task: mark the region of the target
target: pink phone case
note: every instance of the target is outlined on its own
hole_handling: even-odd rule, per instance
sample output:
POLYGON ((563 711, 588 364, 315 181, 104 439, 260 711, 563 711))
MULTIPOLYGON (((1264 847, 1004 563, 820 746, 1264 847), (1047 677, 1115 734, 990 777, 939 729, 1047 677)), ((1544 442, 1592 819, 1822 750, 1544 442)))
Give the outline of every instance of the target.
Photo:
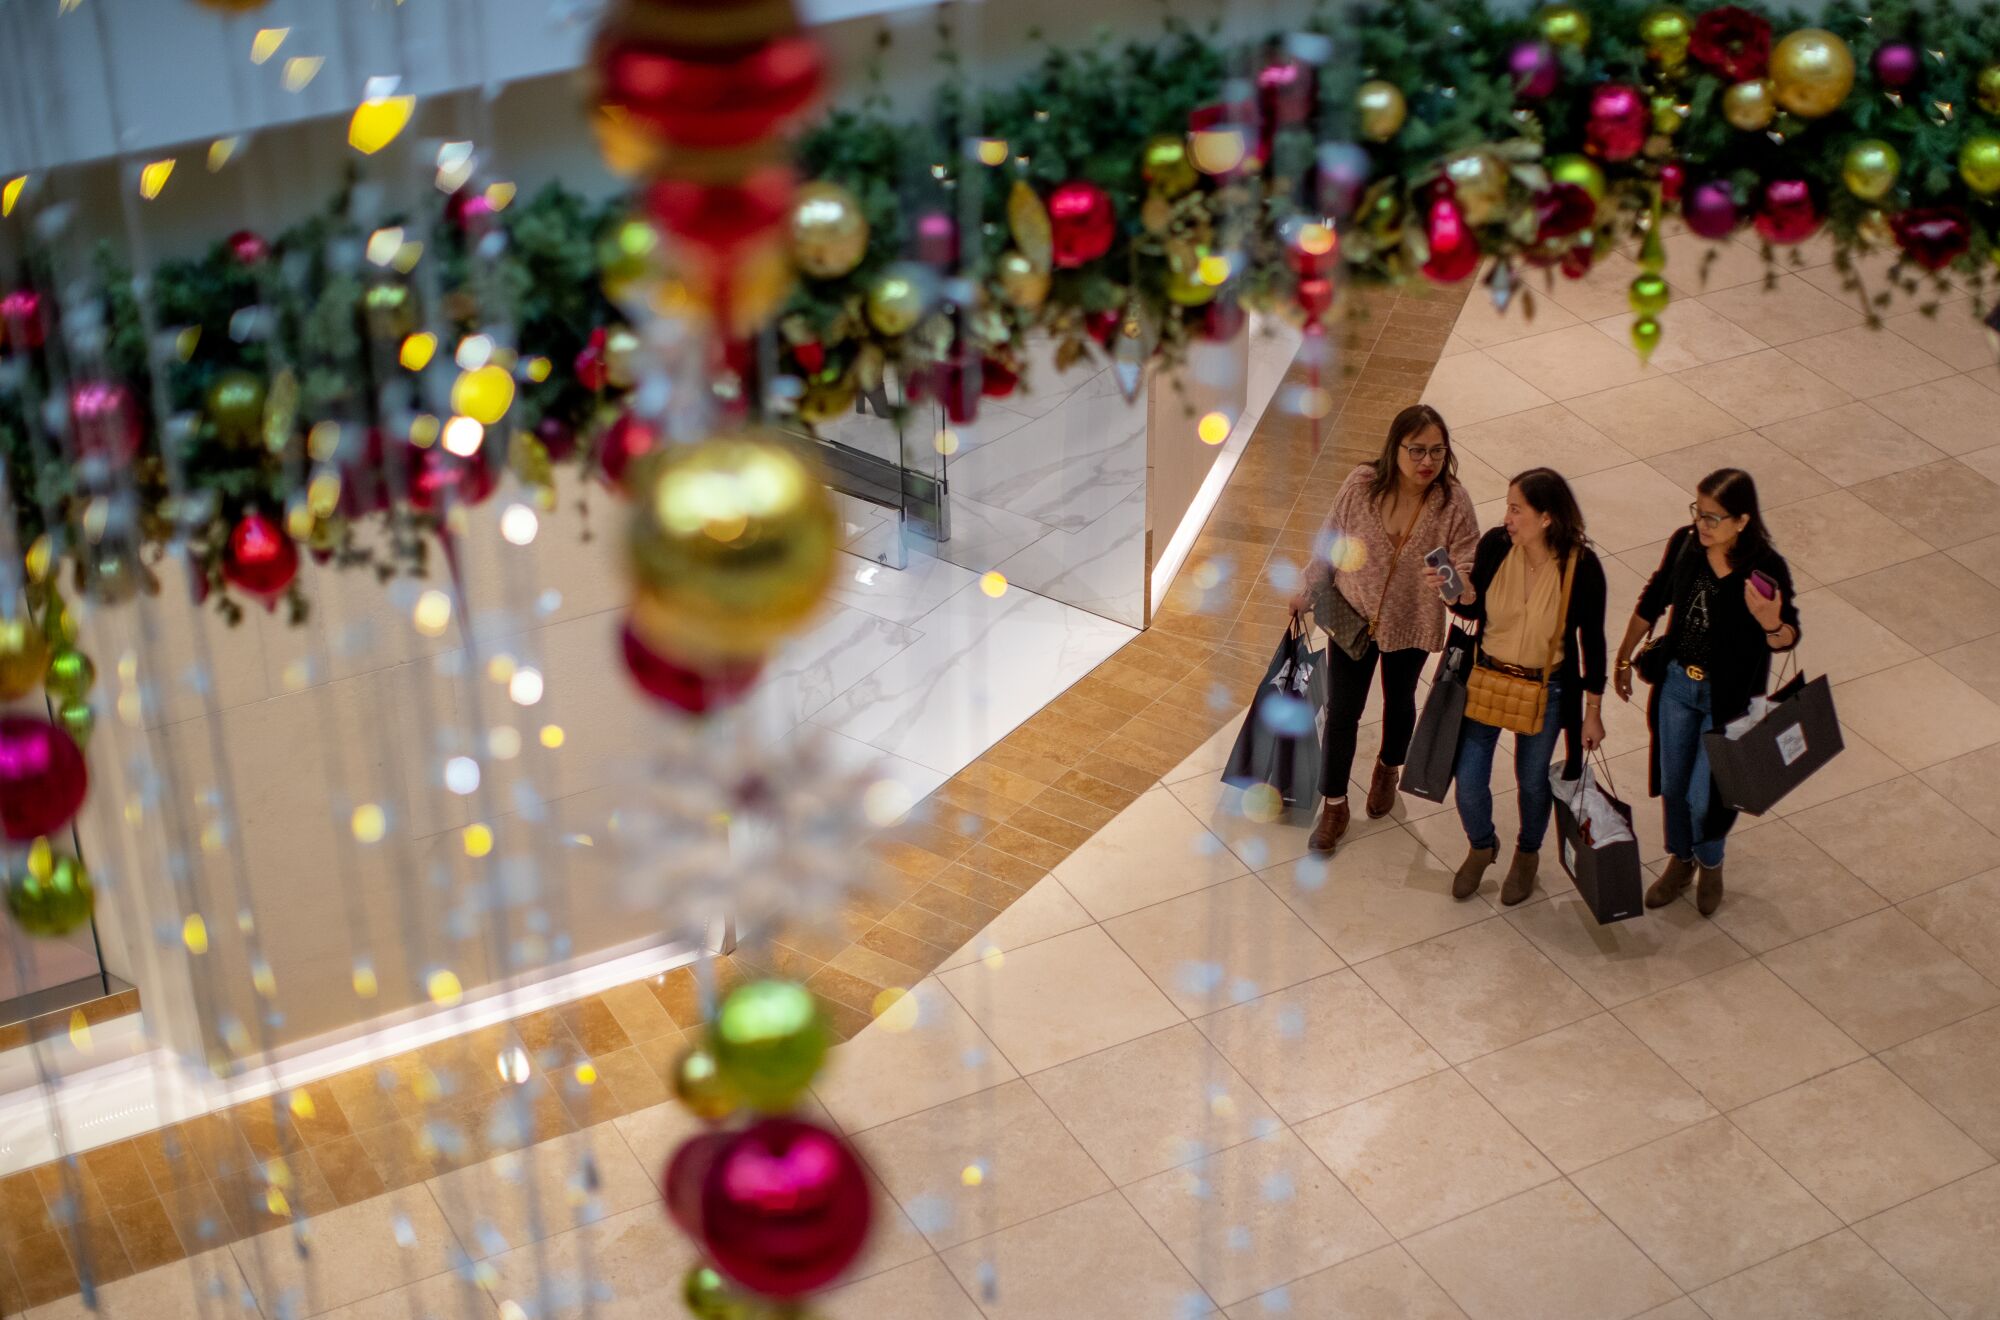
POLYGON ((1768 600, 1775 598, 1777 591, 1777 582, 1761 571, 1753 571, 1750 580, 1755 589, 1768 600))

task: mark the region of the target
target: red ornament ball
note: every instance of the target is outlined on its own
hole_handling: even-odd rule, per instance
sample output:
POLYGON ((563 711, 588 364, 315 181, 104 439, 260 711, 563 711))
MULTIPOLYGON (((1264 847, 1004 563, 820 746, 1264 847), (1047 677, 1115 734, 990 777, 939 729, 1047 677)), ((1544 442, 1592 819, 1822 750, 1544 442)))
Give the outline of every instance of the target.
POLYGON ((1123 320, 1123 313, 1115 308, 1086 313, 1084 320, 1086 330, 1100 345, 1108 348, 1112 340, 1118 332, 1123 320))
POLYGON ((39 349, 45 341, 45 329, 42 316, 42 300, 40 294, 33 289, 19 288, 0 296, 0 327, 8 347, 15 351, 26 352, 39 349))
POLYGON ((1608 161, 1617 162, 1631 159, 1642 151, 1650 126, 1650 109, 1645 97, 1638 88, 1626 84, 1611 83, 1598 86, 1592 93, 1586 133, 1586 150, 1589 155, 1608 161))
POLYGON ((88 787, 88 773, 82 753, 69 733, 46 720, 19 715, 0 716, 0 831, 9 841, 24 842, 55 833, 72 820, 82 803, 88 787))
POLYGON ((494 213, 492 204, 483 190, 467 187, 452 194, 446 202, 446 218, 458 230, 467 231, 480 222, 489 218, 494 213))
POLYGON ((555 462, 564 461, 574 454, 577 442, 574 428, 561 418, 552 415, 543 417, 534 428, 535 437, 541 442, 548 457, 555 462))
POLYGON ((1266 130, 1303 124, 1312 112, 1314 99, 1314 80, 1310 68, 1299 60, 1287 57, 1276 61, 1259 70, 1255 80, 1259 107, 1266 130))
POLYGON ((1681 201, 1686 180, 1686 169, 1679 161, 1668 161, 1661 166, 1659 178, 1661 188, 1662 200, 1669 204, 1677 204, 1681 201))
POLYGON ((1434 282, 1442 284, 1456 283, 1470 276, 1477 268, 1481 256, 1478 243, 1456 201, 1449 197, 1438 197, 1431 205, 1427 227, 1430 254, 1422 268, 1424 275, 1434 282))
POLYGON ((1075 268, 1101 258, 1109 251, 1117 232, 1115 213, 1110 195, 1096 183, 1078 180, 1065 183, 1057 187, 1048 199, 1047 208, 1052 231, 1054 265, 1063 268, 1075 268))
POLYGON ((1731 184, 1721 180, 1710 180, 1697 185, 1687 197, 1682 210, 1689 229, 1700 237, 1716 241, 1726 237, 1738 226, 1740 215, 1731 184))
POLYGON ((1204 338, 1212 342, 1231 342, 1240 334, 1248 323, 1247 313, 1238 300, 1232 297, 1219 297, 1204 307, 1201 333, 1204 338))
POLYGON ((1538 41, 1524 41, 1513 47, 1509 54, 1508 65, 1515 84, 1517 96, 1522 100, 1543 101, 1553 94, 1559 85, 1561 66, 1553 47, 1538 41))
POLYGON ((1333 281, 1323 276, 1300 279, 1295 294, 1295 302, 1308 325, 1317 325, 1331 312, 1335 301, 1335 291, 1333 281))
POLYGON ((1906 257, 1928 270, 1939 271, 1949 266, 1971 248, 1971 223, 1966 211, 1954 206, 1914 208, 1891 217, 1890 226, 1900 248, 1906 257))
POLYGON ((1013 394, 1017 388, 1019 377, 1017 372, 1000 359, 988 357, 983 360, 981 372, 981 394, 990 398, 1004 398, 1013 394))
POLYGON ((690 715, 700 715, 740 699, 752 687, 761 673, 762 662, 739 663, 711 669, 700 669, 680 663, 656 651, 639 638, 628 622, 622 626, 621 643, 626 669, 638 687, 648 695, 690 715))
POLYGON ((454 455, 438 444, 417 451, 411 469, 408 500, 411 506, 421 512, 443 511, 449 504, 477 506, 491 496, 498 484, 498 475, 488 465, 483 451, 465 459, 454 455))
POLYGON ((229 236, 224 242, 234 262, 245 267, 255 267, 269 258, 271 251, 268 241, 253 231, 239 230, 229 236))
POLYGON ((730 1133, 713 1131, 698 1133, 686 1140, 676 1149, 663 1173, 661 1185, 664 1203, 673 1222, 692 1239, 700 1240, 703 1187, 711 1169, 733 1139, 730 1133))
POLYGON ((86 381, 71 387, 70 412, 76 449, 80 456, 103 459, 121 465, 131 463, 140 452, 144 436, 137 400, 126 385, 118 382, 86 381))
POLYGON ((1565 277, 1571 279, 1580 279, 1589 273, 1595 262, 1595 247, 1587 242, 1573 245, 1565 251, 1560 259, 1559 268, 1565 277))
POLYGON ((744 147, 771 137, 811 107, 824 85, 824 63, 817 42, 796 33, 760 42, 732 58, 688 58, 662 47, 626 42, 613 43, 598 55, 605 103, 620 107, 669 145, 710 148, 744 147))
POLYGON ((261 512, 252 510, 242 517, 231 532, 224 557, 223 572, 225 579, 241 591, 272 604, 296 578, 299 565, 299 553, 296 545, 284 531, 261 512))
POLYGON ((1774 179, 1765 185, 1755 222, 1756 231, 1767 241, 1778 246, 1797 245, 1818 231, 1822 221, 1806 179, 1774 179))
POLYGON ((619 416, 606 430, 600 443, 599 464, 605 482, 615 490, 623 491, 625 478, 634 461, 659 447, 662 440, 656 428, 649 422, 627 412, 619 416))
POLYGON ((605 351, 608 336, 604 327, 598 327, 592 331, 585 347, 578 352, 573 364, 573 369, 578 381, 584 388, 593 392, 602 392, 608 384, 609 369, 605 351))
POLYGON ((671 177, 654 183, 645 194, 646 211, 660 229, 719 262, 727 263, 746 249, 763 241, 789 222, 796 180, 789 166, 773 165, 757 169, 738 182, 713 184, 671 177))
POLYGON ((960 258, 960 236, 957 221, 950 215, 942 211, 928 211, 919 216, 915 225, 915 242, 917 259, 940 270, 952 270, 958 266, 960 258))
POLYGON ((872 1212, 872 1197, 859 1161, 838 1137, 814 1125, 790 1118, 770 1118, 730 1137, 709 1168, 702 1191, 701 1240, 718 1269, 744 1287, 769 1297, 787 1299, 802 1296, 831 1282, 855 1259, 866 1239, 872 1212))

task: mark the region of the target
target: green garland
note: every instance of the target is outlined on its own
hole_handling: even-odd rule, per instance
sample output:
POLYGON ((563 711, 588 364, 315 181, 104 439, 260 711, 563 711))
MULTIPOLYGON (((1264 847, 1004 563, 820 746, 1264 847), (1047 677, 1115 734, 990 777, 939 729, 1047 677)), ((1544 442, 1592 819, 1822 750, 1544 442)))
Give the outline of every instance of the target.
MULTIPOLYGON (((1473 154, 1499 166, 1499 194, 1472 230, 1503 303, 1534 267, 1569 257, 1569 269, 1652 230, 1677 170, 1688 188, 1723 180, 1748 214, 1763 183, 1782 176, 1806 181, 1853 291, 1873 322, 1893 291, 1863 287, 1855 255, 1883 243, 1895 215, 1941 207, 1964 228, 1967 249, 1950 264, 1982 313, 2000 244, 2000 194, 1974 192, 1958 166, 1968 140, 2000 131, 2000 100, 1981 105, 1981 71, 2000 62, 2000 3, 1967 11, 1946 0, 1890 0, 1865 8, 1838 0, 1811 21, 1845 40, 1858 68, 1853 89, 1836 111, 1811 121, 1780 113, 1763 132, 1732 128, 1722 108, 1727 81, 1698 60, 1662 61, 1639 38, 1651 7, 1622 0, 1583 0, 1588 42, 1558 48, 1559 86, 1540 101, 1519 96, 1509 52, 1540 35, 1536 16, 1494 12, 1478 0, 1368 4, 1306 25, 1350 57, 1310 71, 1309 112, 1267 134, 1263 168, 1212 178, 1170 203, 1149 196, 1141 156, 1150 138, 1185 134, 1191 115, 1224 97, 1254 106, 1254 91, 1228 91, 1227 77, 1286 57, 1284 36, 1225 51, 1214 30, 1170 19, 1158 40, 1054 48, 1014 87, 974 93, 949 77, 922 121, 897 120, 880 95, 826 117, 799 146, 805 174, 847 186, 871 226, 866 256, 841 278, 800 281, 781 315, 782 368, 832 398, 969 359, 1019 373, 1029 335, 1052 337, 1060 365, 1083 357, 1108 323, 1143 329, 1144 351, 1175 362, 1217 313, 1168 295, 1196 255, 1219 252, 1231 262, 1216 302, 1299 316, 1300 264, 1282 236, 1288 218, 1325 218, 1324 143, 1360 163, 1354 212, 1339 216, 1341 279, 1351 284, 1413 280, 1432 253, 1425 219, 1445 188, 1447 162, 1473 154), (1018 179, 1039 192, 1081 178, 1108 192, 1119 220, 1111 251, 1079 269, 1057 270, 1045 303, 1023 308, 1003 297, 997 265, 1013 245, 1007 197, 1018 179), (1553 159, 1584 151, 1593 89, 1608 82, 1637 86, 1656 116, 1643 152, 1602 166, 1603 194, 1582 233, 1553 243, 1540 232, 1553 159), (869 289, 913 247, 912 217, 936 208, 966 219, 967 310, 936 309, 899 337, 880 334, 865 314, 869 289), (1846 153, 1862 138, 1887 142, 1903 162, 1893 192, 1870 202, 1842 183, 1846 153), (1407 120, 1380 141, 1364 139, 1356 95, 1364 79, 1390 82, 1407 98, 1407 120), (1892 96, 1875 81, 1870 61, 1887 42, 1907 42, 1921 55, 1914 83, 1892 96), (972 134, 1006 147, 991 166, 965 152, 972 134)), ((399 502, 385 511, 387 537, 358 537, 352 515, 308 498, 314 475, 354 475, 366 431, 348 424, 334 453, 311 449, 314 422, 370 416, 385 384, 414 389, 413 411, 437 410, 453 374, 447 349, 421 379, 396 362, 403 326, 384 324, 368 293, 402 281, 354 257, 368 237, 341 194, 324 216, 275 238, 269 260, 245 266, 226 245, 153 273, 156 321, 178 335, 163 387, 170 423, 148 425, 148 450, 134 467, 127 550, 157 553, 179 528, 208 587, 219 587, 227 532, 247 509, 284 517, 323 558, 383 573, 420 572, 439 516, 399 502), (268 382, 267 444, 226 443, 204 401, 224 372, 244 370, 268 382), (190 500, 170 501, 160 436, 173 436, 190 500), (253 304, 268 311, 269 336, 238 340, 238 316, 253 304)), ((624 201, 594 203, 554 186, 498 216, 507 244, 496 260, 473 262, 455 224, 422 217, 435 272, 423 318, 449 344, 478 327, 480 310, 512 313, 521 356, 547 359, 547 375, 524 374, 507 445, 487 449, 554 503, 552 461, 533 429, 546 419, 581 436, 576 460, 586 465, 621 391, 587 388, 572 366, 594 332, 619 320, 598 279, 600 247, 624 215, 624 201)), ((52 460, 48 428, 27 425, 30 403, 47 400, 55 338, 0 377, 0 442, 23 546, 46 534, 83 583, 106 591, 151 585, 145 568, 85 536, 92 497, 75 467, 52 460)), ((145 402, 155 395, 129 274, 107 253, 100 260, 106 363, 145 402)), ((1890 278, 1905 291, 1950 290, 1943 273, 1899 262, 1890 278)), ((1766 13, 1775 38, 1809 23, 1803 15, 1766 13)))

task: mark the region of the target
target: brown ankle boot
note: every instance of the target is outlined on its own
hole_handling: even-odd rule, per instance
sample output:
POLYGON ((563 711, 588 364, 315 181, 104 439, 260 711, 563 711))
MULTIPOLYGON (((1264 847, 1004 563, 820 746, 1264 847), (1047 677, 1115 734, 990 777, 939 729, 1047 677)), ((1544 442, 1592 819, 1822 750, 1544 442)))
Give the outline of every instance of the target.
POLYGON ((1719 906, 1724 896, 1723 868, 1719 866, 1712 868, 1701 865, 1698 875, 1696 905, 1701 916, 1710 918, 1719 906))
POLYGON ((1472 898, 1480 888, 1485 873, 1498 856, 1495 848, 1472 848, 1454 875, 1452 894, 1455 899, 1462 901, 1472 898))
POLYGON ((1653 882, 1646 892, 1644 902, 1647 909, 1656 909, 1673 902, 1686 890, 1694 875, 1695 867, 1691 859, 1671 858, 1660 877, 1653 882))
POLYGON ((1500 897, 1503 906, 1514 906, 1526 900, 1533 893, 1539 862, 1539 851, 1526 851, 1517 849, 1503 884, 1500 897))
POLYGON ((1309 847, 1316 852, 1332 852, 1345 833, 1350 822, 1350 810, 1346 800, 1336 802, 1330 801, 1323 804, 1320 815, 1309 840, 1309 847))
POLYGON ((1378 760, 1375 765, 1369 791, 1366 800, 1366 809, 1369 819, 1380 819, 1391 812, 1395 804, 1401 768, 1384 765, 1378 760))

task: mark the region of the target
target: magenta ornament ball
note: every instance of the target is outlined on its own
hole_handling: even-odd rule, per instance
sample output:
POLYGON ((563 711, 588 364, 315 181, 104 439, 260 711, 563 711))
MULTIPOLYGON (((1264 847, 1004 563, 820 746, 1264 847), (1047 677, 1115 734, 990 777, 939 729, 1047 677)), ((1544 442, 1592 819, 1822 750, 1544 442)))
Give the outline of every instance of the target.
POLYGON ((1698 185, 1687 193, 1683 213, 1690 230, 1702 237, 1711 240, 1725 238, 1735 230, 1740 220, 1740 213, 1730 184, 1719 180, 1711 180, 1698 185))
POLYGON ((1885 87, 1896 90, 1906 88, 1915 81, 1920 71, 1920 62, 1917 50, 1911 44, 1898 42, 1884 45, 1875 52, 1871 64, 1876 80, 1885 87))
POLYGON ((23 843, 55 833, 72 820, 82 804, 89 782, 83 755, 69 733, 46 720, 20 715, 0 716, 0 831, 8 840, 23 843))
POLYGON ((1788 246, 1803 242, 1819 230, 1822 220, 1809 185, 1804 179, 1775 179, 1765 184, 1755 221, 1756 231, 1767 241, 1775 245, 1788 246))
POLYGON ((1560 66, 1554 49, 1545 43, 1525 40, 1513 47, 1509 54, 1508 66, 1515 83, 1517 95, 1523 100, 1543 100, 1553 94, 1560 80, 1560 66))
POLYGON ((858 1160, 840 1138, 814 1125, 791 1118, 769 1118, 731 1135, 708 1169, 701 1195, 701 1242, 719 1270, 745 1288, 772 1298, 793 1299, 825 1286, 849 1266, 865 1242, 872 1213, 871 1194, 858 1160))

